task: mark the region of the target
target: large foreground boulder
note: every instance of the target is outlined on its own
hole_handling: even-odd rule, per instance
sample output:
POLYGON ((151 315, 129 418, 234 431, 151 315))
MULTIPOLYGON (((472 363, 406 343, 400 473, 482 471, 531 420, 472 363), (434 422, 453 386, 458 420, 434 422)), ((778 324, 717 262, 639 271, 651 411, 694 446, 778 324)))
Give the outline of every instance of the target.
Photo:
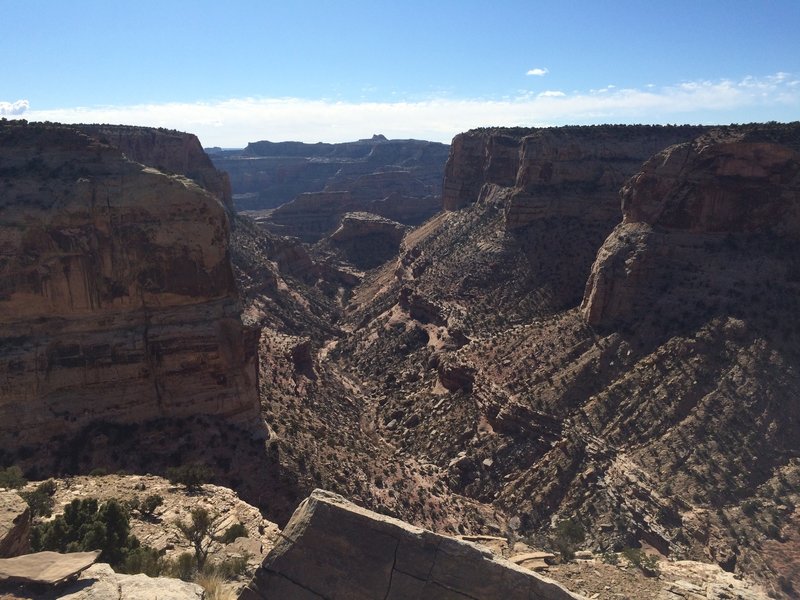
POLYGON ((422 599, 475 600, 493 599, 516 600, 565 600, 579 598, 556 583, 493 555, 487 550, 473 544, 431 532, 359 507, 330 492, 316 490, 298 508, 283 532, 283 538, 269 554, 249 586, 239 597, 244 600, 279 598, 283 600, 384 600, 422 599))

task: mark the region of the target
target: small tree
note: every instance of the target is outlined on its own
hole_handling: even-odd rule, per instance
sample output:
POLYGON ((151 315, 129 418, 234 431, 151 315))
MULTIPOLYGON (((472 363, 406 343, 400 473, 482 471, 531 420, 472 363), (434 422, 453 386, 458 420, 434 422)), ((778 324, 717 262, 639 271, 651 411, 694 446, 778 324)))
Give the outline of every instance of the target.
POLYGON ((56 491, 56 483, 52 480, 48 480, 41 483, 32 491, 28 491, 20 492, 20 496, 26 501, 30 508, 32 517, 43 516, 51 516, 54 505, 54 501, 53 497, 56 491))
POLYGON ((167 477, 171 483, 184 485, 189 491, 194 492, 199 491, 203 483, 207 483, 211 478, 212 473, 208 467, 201 463, 193 463, 176 467, 172 467, 167 470, 167 477))
POLYGON ((563 560, 568 561, 572 560, 574 557, 576 546, 585 540, 585 532, 582 526, 577 522, 572 519, 566 519, 558 523, 556 527, 556 533, 553 539, 553 546, 560 554, 563 560))
POLYGON ((198 570, 202 570, 205 565, 211 545, 214 541, 218 541, 218 528, 220 517, 219 515, 214 515, 206 509, 202 507, 194 507, 190 513, 190 523, 185 523, 179 519, 174 522, 176 526, 186 539, 190 542, 193 547, 198 570))
POLYGON ((11 466, 4 469, 0 470, 0 488, 18 489, 24 486, 27 482, 21 470, 18 466, 11 466))

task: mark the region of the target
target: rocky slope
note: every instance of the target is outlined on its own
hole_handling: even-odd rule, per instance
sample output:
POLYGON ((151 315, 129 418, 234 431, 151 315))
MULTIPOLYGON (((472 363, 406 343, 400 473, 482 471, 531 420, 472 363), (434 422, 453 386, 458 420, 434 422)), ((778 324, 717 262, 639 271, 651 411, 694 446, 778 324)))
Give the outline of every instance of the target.
MULTIPOLYGON (((74 127, 10 121, 0 124, 0 175, 2 219, 0 240, 0 360, 5 377, 0 398, 0 438, 6 453, 75 434, 95 422, 140 423, 155 419, 213 415, 256 431, 259 420, 256 387, 256 337, 243 328, 228 250, 229 222, 222 201, 182 175, 170 175, 130 160, 118 149, 74 127)), ((116 142, 145 154, 161 145, 146 146, 141 140, 153 141, 144 130, 100 128, 100 138, 117 132, 116 142)), ((178 146, 192 148, 194 138, 178 137, 178 146)), ((193 169, 188 158, 178 156, 178 165, 193 169)))
POLYGON ((329 487, 405 519, 440 530, 521 535, 539 547, 555 544, 557 522, 573 518, 585 532, 583 547, 599 551, 644 545, 670 557, 713 561, 728 570, 757 577, 777 596, 790 594, 797 571, 794 536, 800 457, 797 428, 798 348, 791 324, 797 311, 795 221, 798 126, 776 124, 715 129, 618 127, 512 132, 501 133, 474 132, 453 143, 444 198, 458 190, 460 200, 404 238, 398 260, 371 271, 345 300, 338 338, 313 342, 303 376, 291 363, 271 366, 273 410, 267 419, 297 443, 282 458, 307 468, 298 485, 329 487), (658 152, 658 133, 664 145, 697 139, 667 151, 642 168, 629 149, 647 139, 658 152), (616 229, 608 207, 626 176, 623 224, 616 229), (391 466, 400 460, 417 491, 397 487, 391 466), (527 146, 550 157, 539 165, 533 152, 521 168, 520 148, 527 146), (324 405, 289 401, 293 393, 308 398, 309 389, 324 405), (518 219, 520 199, 537 208, 518 219), (385 489, 401 497, 416 494, 414 502, 395 502, 385 489), (344 457, 353 480, 338 478, 344 457), (341 431, 348 419, 360 426, 341 431))

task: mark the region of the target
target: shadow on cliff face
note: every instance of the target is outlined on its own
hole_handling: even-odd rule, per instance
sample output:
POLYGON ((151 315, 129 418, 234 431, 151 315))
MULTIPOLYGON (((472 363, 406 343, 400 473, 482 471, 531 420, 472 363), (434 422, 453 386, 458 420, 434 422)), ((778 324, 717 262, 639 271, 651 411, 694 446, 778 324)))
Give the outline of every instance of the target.
POLYGON ((60 438, 52 441, 44 448, 23 448, 14 455, 3 453, 2 462, 10 464, 18 464, 30 479, 43 479, 53 476, 87 475, 93 472, 166 475, 170 468, 199 463, 205 465, 211 473, 208 482, 234 489, 243 500, 259 508, 266 518, 282 525, 286 523, 297 505, 308 494, 298 486, 297 476, 280 465, 279 446, 270 440, 254 439, 248 431, 206 415, 185 419, 164 419, 136 425, 94 423, 72 439, 60 438))

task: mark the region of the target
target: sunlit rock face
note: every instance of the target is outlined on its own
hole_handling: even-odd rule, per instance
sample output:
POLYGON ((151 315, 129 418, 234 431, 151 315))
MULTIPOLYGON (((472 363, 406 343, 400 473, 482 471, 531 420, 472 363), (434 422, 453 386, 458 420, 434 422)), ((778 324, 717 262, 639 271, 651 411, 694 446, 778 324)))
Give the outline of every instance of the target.
POLYGON ((242 327, 228 249, 229 223, 222 199, 185 176, 167 174, 134 161, 108 143, 107 132, 95 137, 69 126, 3 121, 0 127, 0 366, 0 439, 5 450, 38 444, 63 434, 67 436, 96 421, 135 423, 162 417, 184 417, 199 414, 216 415, 241 423, 255 423, 257 414, 255 339, 242 327))

